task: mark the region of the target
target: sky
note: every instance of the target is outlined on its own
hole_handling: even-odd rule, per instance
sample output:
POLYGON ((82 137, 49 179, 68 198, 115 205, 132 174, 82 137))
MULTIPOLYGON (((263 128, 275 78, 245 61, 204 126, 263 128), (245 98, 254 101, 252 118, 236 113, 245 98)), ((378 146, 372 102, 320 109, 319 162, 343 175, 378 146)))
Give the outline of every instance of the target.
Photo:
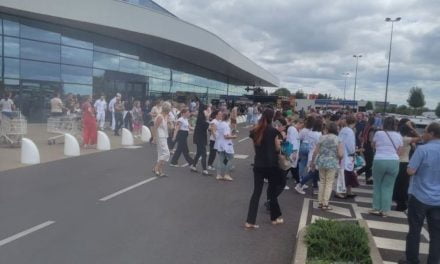
POLYGON ((219 36, 233 47, 280 79, 281 87, 285 87, 294 92, 300 89, 307 93, 326 93, 343 99, 345 82, 344 73, 350 73, 347 83, 346 98, 353 99, 356 61, 353 55, 360 55, 358 66, 356 99, 384 101, 391 28, 391 23, 383 21, 387 18, 403 17, 401 21, 394 23, 388 99, 391 103, 406 104, 410 88, 416 86, 423 88, 427 107, 434 108, 440 100, 440 15, 440 1, 435 0, 300 0, 157 0, 155 1, 183 20, 204 28, 219 36))

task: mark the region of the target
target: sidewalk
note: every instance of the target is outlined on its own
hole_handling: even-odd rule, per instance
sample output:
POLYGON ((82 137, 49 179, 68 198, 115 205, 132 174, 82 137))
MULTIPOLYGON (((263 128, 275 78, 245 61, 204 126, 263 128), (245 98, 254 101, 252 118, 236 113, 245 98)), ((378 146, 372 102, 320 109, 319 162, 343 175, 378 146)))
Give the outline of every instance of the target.
MULTIPOLYGON (((63 137, 57 139, 57 143, 53 145, 48 145, 48 138, 56 135, 47 133, 47 128, 46 124, 28 124, 27 135, 24 137, 31 139, 38 147, 40 153, 41 163, 64 159, 70 157, 64 156, 64 141, 63 137)), ((0 146, 0 172, 3 171, 28 166, 20 163, 21 148, 10 148, 6 146, 0 146)), ((113 132, 109 130, 103 131, 108 135, 111 143, 111 148, 114 149, 122 148, 121 141, 121 137, 113 136, 113 132)), ((96 149, 85 149, 81 148, 81 155, 85 155, 98 152, 96 149)), ((135 145, 142 144, 141 140, 135 138, 134 142, 135 145)))

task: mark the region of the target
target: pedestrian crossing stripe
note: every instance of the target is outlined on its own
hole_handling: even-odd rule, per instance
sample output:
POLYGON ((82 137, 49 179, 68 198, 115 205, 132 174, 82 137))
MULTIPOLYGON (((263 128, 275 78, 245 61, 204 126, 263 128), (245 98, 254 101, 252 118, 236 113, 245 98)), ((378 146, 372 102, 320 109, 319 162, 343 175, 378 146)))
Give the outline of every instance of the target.
POLYGON ((250 156, 248 155, 234 154, 234 158, 239 159, 246 159, 250 156))
POLYGON ((142 148, 142 146, 125 146, 124 149, 137 149, 142 148))
MULTIPOLYGON (((353 217, 351 211, 349 209, 342 207, 336 206, 332 204, 331 206, 333 209, 333 210, 327 212, 338 214, 347 217, 353 217)), ((318 202, 316 201, 313 202, 313 207, 314 209, 318 209, 318 202)))
MULTIPOLYGON (((378 248, 398 251, 405 252, 406 246, 406 241, 404 240, 393 239, 375 236, 373 237, 378 248)), ((428 254, 429 250, 429 244, 427 243, 420 242, 420 254, 428 254)))
POLYGON ((312 215, 311 219, 311 223, 315 223, 317 219, 318 220, 327 220, 329 219, 324 217, 313 215, 312 215))

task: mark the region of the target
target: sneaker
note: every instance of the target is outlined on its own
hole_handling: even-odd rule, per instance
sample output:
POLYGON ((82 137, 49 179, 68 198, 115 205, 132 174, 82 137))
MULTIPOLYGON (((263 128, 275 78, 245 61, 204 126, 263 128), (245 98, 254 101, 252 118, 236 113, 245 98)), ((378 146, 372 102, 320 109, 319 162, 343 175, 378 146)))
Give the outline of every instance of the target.
POLYGON ((207 169, 213 171, 217 170, 213 167, 211 166, 210 166, 209 165, 207 169))
POLYGON ((224 180, 229 181, 233 181, 233 178, 229 175, 225 175, 223 178, 224 180))
POLYGON ((286 185, 284 188, 284 190, 290 190, 290 187, 286 185))
POLYGON ((203 170, 202 173, 202 175, 207 176, 211 175, 210 174, 207 170, 203 170))
POLYGON ((191 165, 190 168, 191 171, 193 172, 197 172, 197 168, 195 166, 191 165))
POLYGON ((217 175, 216 178, 218 180, 223 180, 223 176, 219 175, 217 175))
POLYGON ((305 193, 303 189, 300 185, 301 184, 297 184, 295 187, 295 190, 299 193, 305 195, 305 193))
POLYGON ((303 190, 307 189, 310 187, 306 184, 305 183, 302 187, 303 190))
POLYGON ((178 164, 174 164, 170 163, 169 165, 172 167, 176 167, 176 168, 180 166, 178 164))
POLYGON ((181 167, 185 167, 189 166, 189 163, 186 163, 180 166, 181 167))

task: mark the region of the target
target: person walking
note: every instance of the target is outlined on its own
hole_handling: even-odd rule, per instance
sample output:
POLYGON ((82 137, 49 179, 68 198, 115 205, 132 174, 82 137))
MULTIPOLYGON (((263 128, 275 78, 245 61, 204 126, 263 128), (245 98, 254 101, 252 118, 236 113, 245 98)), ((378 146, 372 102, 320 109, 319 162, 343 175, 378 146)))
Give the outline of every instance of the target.
POLYGON ((116 101, 113 106, 113 111, 115 118, 115 125, 114 134, 115 136, 119 136, 119 131, 122 127, 123 123, 123 117, 124 105, 122 101, 121 102, 121 97, 116 97, 116 101))
POLYGON ((56 92, 51 100, 50 99, 50 104, 51 108, 50 115, 53 117, 58 117, 63 115, 63 109, 64 109, 62 100, 60 98, 60 94, 57 92, 56 92))
POLYGON ((254 176, 254 187, 250 202, 246 221, 244 225, 245 229, 256 229, 260 227, 256 225, 256 221, 259 203, 264 184, 264 178, 268 178, 269 183, 268 186, 270 217, 271 221, 273 225, 283 224, 284 222, 277 197, 277 190, 281 176, 281 172, 278 166, 278 154, 281 149, 281 139, 279 136, 280 133, 272 126, 272 122, 274 114, 273 110, 269 108, 264 110, 261 118, 256 126, 250 133, 250 137, 253 141, 255 153, 253 170, 254 176))
POLYGON ((217 151, 215 148, 216 137, 216 133, 217 127, 222 118, 222 114, 223 113, 218 110, 216 110, 212 112, 211 116, 212 120, 211 119, 209 128, 210 136, 210 142, 209 147, 210 147, 209 151, 208 164, 208 170, 215 170, 214 166, 214 161, 216 157, 217 151))
POLYGON ((307 174, 307 169, 308 159, 311 147, 310 142, 310 136, 312 133, 312 129, 314 125, 316 119, 312 116, 308 116, 305 121, 304 126, 304 127, 299 133, 300 146, 299 151, 299 165, 298 163, 299 176, 300 182, 307 174))
POLYGON ((373 184, 373 180, 371 179, 372 175, 372 168, 374 156, 374 150, 372 147, 372 142, 374 135, 375 131, 374 124, 374 117, 370 117, 362 133, 361 138, 362 152, 364 156, 365 161, 365 165, 360 169, 357 171, 357 175, 362 175, 360 174, 365 173, 366 184, 369 185, 373 184))
POLYGON ((222 121, 218 124, 216 132, 216 140, 215 147, 217 151, 218 156, 217 163, 217 174, 216 179, 219 180, 234 181, 230 174, 232 167, 232 161, 234 157, 233 139, 237 138, 237 135, 232 133, 230 127, 228 123, 230 117, 228 113, 222 113, 222 121))
POLYGON ((407 172, 407 168, 410 157, 410 153, 412 148, 412 145, 418 143, 421 139, 416 130, 413 128, 410 120, 406 118, 402 118, 399 123, 402 123, 399 127, 399 131, 402 137, 403 141, 403 145, 402 150, 399 156, 399 172, 397 176, 396 180, 394 184, 393 199, 396 203, 396 211, 403 211, 407 210, 408 192, 410 177, 407 172))
POLYGON ((376 151, 373 163, 373 179, 374 183, 373 188, 373 208, 368 212, 371 214, 386 217, 388 213, 391 209, 391 205, 394 186, 395 181, 399 171, 399 156, 401 153, 403 145, 403 140, 401 135, 396 130, 396 125, 394 117, 388 117, 384 119, 382 131, 377 131, 373 139, 373 146, 376 150, 376 151))
POLYGON ((109 103, 108 108, 112 116, 111 121, 111 129, 114 131, 116 127, 116 122, 115 111, 114 106, 117 101, 118 98, 121 99, 121 94, 119 93, 117 93, 114 98, 111 99, 109 103))
POLYGON ((139 100, 135 100, 133 104, 133 107, 131 111, 132 117, 133 129, 133 133, 134 137, 139 137, 141 136, 141 132, 143 121, 143 113, 141 107, 140 101, 139 100))
POLYGON ((173 141, 177 141, 177 148, 171 160, 170 165, 174 167, 179 167, 178 162, 181 154, 183 154, 185 159, 187 163, 182 165, 181 167, 185 167, 194 162, 192 158, 191 158, 189 154, 189 150, 187 140, 190 128, 191 130, 188 119, 191 113, 186 108, 181 110, 181 117, 177 121, 177 123, 173 137, 173 141))
POLYGON ((344 146, 344 157, 342 161, 342 165, 344 166, 344 174, 346 190, 346 197, 340 197, 338 193, 337 198, 352 198, 356 196, 352 191, 352 188, 355 188, 359 186, 356 173, 354 171, 354 166, 356 151, 356 140, 355 135, 354 128, 356 124, 356 120, 354 116, 348 115, 345 119, 346 126, 341 129, 339 133, 339 137, 344 146))
POLYGON ((82 105, 82 109, 83 117, 82 115, 83 125, 83 146, 84 148, 88 148, 94 146, 97 142, 97 125, 94 112, 94 109, 91 104, 91 97, 89 94, 85 99, 84 103, 82 105))
POLYGON ((429 252, 426 264, 436 264, 440 263, 440 184, 439 176, 440 168, 440 123, 434 122, 427 126, 422 137, 425 145, 418 146, 408 164, 407 173, 412 176, 409 188, 408 215, 407 213, 409 227, 409 231, 406 238, 406 260, 399 261, 399 264, 416 264, 421 263, 419 259, 420 235, 426 219, 427 221, 429 237, 429 252))
POLYGON ((99 99, 95 101, 94 107, 95 109, 97 122, 99 125, 100 130, 104 130, 105 121, 105 117, 107 106, 107 105, 104 94, 103 93, 99 99))
POLYGON ((297 185, 300 181, 298 167, 298 160, 299 158, 298 153, 300 144, 299 135, 299 131, 301 131, 304 125, 305 124, 301 121, 296 121, 296 124, 293 117, 292 116, 288 118, 290 125, 288 129, 287 130, 287 135, 286 139, 293 147, 293 152, 290 158, 291 158, 292 164, 292 168, 289 170, 292 174, 293 179, 295 180, 297 185))
POLYGON ((207 168, 206 160, 207 156, 206 152, 207 138, 209 123, 207 119, 208 115, 207 107, 203 103, 199 102, 199 106, 197 119, 194 131, 193 140, 194 143, 197 147, 196 154, 193 163, 190 168, 192 172, 197 172, 197 164, 201 156, 202 174, 206 176, 209 175, 207 168))
POLYGON ((319 202, 318 208, 325 210, 329 210, 333 209, 329 205, 329 201, 331 194, 336 173, 339 167, 339 162, 343 157, 344 151, 344 147, 341 141, 338 137, 338 127, 336 123, 330 122, 326 127, 326 134, 320 137, 312 157, 311 166, 311 171, 319 169, 319 176, 320 180, 319 183, 318 204, 319 202))
POLYGON ((154 129, 156 136, 155 140, 156 142, 156 147, 158 155, 157 161, 152 171, 158 176, 167 176, 163 171, 164 164, 169 160, 170 156, 170 152, 168 146, 167 139, 169 135, 168 129, 168 125, 169 113, 171 110, 171 104, 168 102, 164 102, 161 109, 162 113, 156 116, 154 123, 154 129))
POLYGON ((15 106, 13 101, 11 98, 11 93, 9 92, 10 93, 5 93, 5 94, 4 98, 0 100, 0 105, 1 113, 9 118, 13 118, 13 113, 11 112, 15 110, 15 106))

